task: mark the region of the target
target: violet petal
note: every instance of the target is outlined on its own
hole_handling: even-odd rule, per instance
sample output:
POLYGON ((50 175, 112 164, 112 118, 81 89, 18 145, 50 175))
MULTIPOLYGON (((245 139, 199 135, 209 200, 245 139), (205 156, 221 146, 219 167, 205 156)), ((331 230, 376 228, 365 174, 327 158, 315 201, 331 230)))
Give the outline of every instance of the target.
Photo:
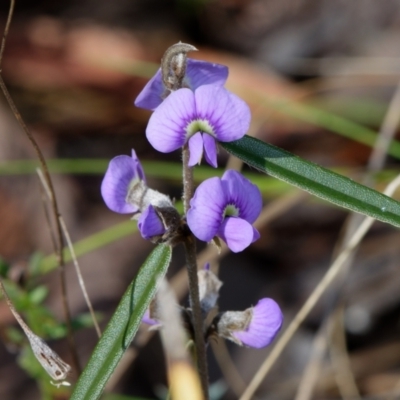
POLYGON ((223 219, 223 213, 226 203, 225 195, 222 188, 220 179, 216 177, 202 182, 196 190, 194 195, 190 202, 190 208, 187 214, 187 222, 192 232, 199 239, 208 242, 216 235, 223 219))
POLYGON ((145 86, 136 99, 134 103, 137 107, 150 110, 154 110, 162 103, 164 94, 166 90, 162 82, 161 69, 159 69, 156 73, 145 86))
POLYGON ((253 236, 252 243, 259 239, 260 238, 260 234, 258 230, 253 227, 253 236))
POLYGON ((224 240, 231 251, 235 253, 239 252, 243 250, 250 245, 253 241, 253 228, 251 224, 245 220, 240 218, 234 217, 227 217, 223 222, 218 232, 218 236, 219 236, 224 240))
POLYGON ((200 164, 203 153, 203 135, 200 133, 202 132, 198 132, 192 136, 188 141, 190 157, 189 156, 188 167, 192 167, 197 164, 200 164))
POLYGON ((247 104, 237 96, 231 93, 222 86, 212 85, 206 85, 200 87, 195 91, 197 118, 205 120, 213 127, 217 140, 224 142, 228 142, 240 139, 245 135, 248 130, 250 125, 251 115, 250 110, 247 104))
POLYGON ((283 316, 279 306, 275 301, 269 298, 262 298, 253 309, 253 315, 249 325, 245 330, 232 332, 233 335, 245 345, 256 348, 261 348, 270 344, 280 330, 283 320, 283 316))
POLYGON ((140 216, 138 222, 138 228, 143 238, 147 240, 151 239, 152 237, 164 234, 166 230, 165 229, 157 213, 152 205, 149 205, 146 209, 140 216))
POLYGON ((227 79, 228 75, 228 68, 223 65, 188 58, 187 63, 186 76, 184 80, 188 87, 194 91, 199 87, 203 85, 211 84, 224 85, 227 79))
POLYGON ((164 101, 154 112, 151 116, 146 131, 146 135, 151 145, 157 150, 163 153, 169 153, 183 146, 186 140, 186 128, 189 122, 194 119, 195 111, 195 105, 194 94, 188 89, 179 89, 167 97, 164 101))
POLYGON ((142 166, 138 158, 134 149, 131 150, 131 155, 134 166, 134 168, 139 179, 145 182, 146 184, 146 180, 144 171, 142 166))
POLYGON ((224 188, 227 192, 227 196, 235 205, 239 210, 239 217, 244 219, 251 223, 253 223, 258 217, 262 208, 262 198, 261 193, 257 186, 252 183, 246 178, 235 170, 227 170, 221 178, 222 179, 224 188))
POLYGON ((125 155, 121 155, 112 159, 109 164, 101 185, 101 194, 108 208, 118 213, 133 213, 138 211, 138 208, 130 204, 126 203, 126 198, 130 184, 131 184, 132 180, 140 178, 137 172, 137 165, 133 158, 125 155))
POLYGON ((215 139, 210 135, 204 133, 203 135, 203 139, 205 152, 204 151, 205 158, 208 164, 210 164, 212 167, 217 168, 218 164, 217 163, 217 145, 215 139))
MULTIPOLYGON (((184 85, 193 91, 202 85, 211 84, 224 85, 228 76, 228 68, 222 65, 188 58, 187 63, 186 75, 184 81, 184 85)), ((161 68, 156 73, 145 86, 136 99, 134 103, 137 107, 150 110, 155 110, 164 100, 170 92, 163 86, 162 79, 161 68)))

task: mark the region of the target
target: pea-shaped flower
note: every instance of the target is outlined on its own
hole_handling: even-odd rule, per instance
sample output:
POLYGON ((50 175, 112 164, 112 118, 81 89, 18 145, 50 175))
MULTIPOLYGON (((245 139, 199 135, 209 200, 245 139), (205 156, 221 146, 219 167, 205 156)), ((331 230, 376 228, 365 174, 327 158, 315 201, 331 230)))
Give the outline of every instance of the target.
POLYGON ((269 298, 264 298, 258 301, 257 305, 244 311, 228 311, 221 314, 217 317, 216 328, 218 335, 234 342, 240 345, 244 345, 255 348, 262 348, 270 344, 280 330, 283 320, 283 316, 280 308, 276 302, 269 298))
POLYGON ((249 127, 251 118, 250 110, 246 103, 238 97, 219 85, 207 85, 199 87, 194 93, 189 89, 180 89, 172 93, 159 105, 150 118, 146 131, 147 138, 152 146, 157 150, 163 153, 168 153, 178 149, 188 143, 190 153, 189 166, 193 166, 200 162, 204 151, 206 161, 213 167, 217 167, 217 152, 216 141, 229 142, 242 138, 246 133, 249 127))
POLYGON ((134 150, 132 149, 131 157, 124 155, 114 157, 110 162, 104 178, 101 185, 101 194, 107 206, 113 211, 119 213, 133 213, 138 212, 140 208, 138 204, 133 204, 127 201, 127 196, 130 189, 136 184, 141 182, 146 183, 144 171, 138 158, 134 150))
POLYGON ((169 197, 159 192, 147 187, 144 172, 134 150, 133 149, 131 157, 124 155, 117 156, 111 160, 101 185, 101 194, 106 204, 112 211, 123 214, 128 213, 135 214, 135 219, 138 219, 138 227, 143 238, 156 241, 170 229, 175 229, 180 218, 169 197))
MULTIPOLYGON (((183 81, 183 87, 188 88, 194 91, 200 86, 209 84, 224 85, 228 76, 228 69, 226 66, 188 58, 187 61, 185 77, 183 81)), ((133 103, 138 107, 150 110, 155 110, 171 92, 163 85, 162 78, 161 67, 146 85, 133 103)))
POLYGON ((200 184, 196 190, 194 195, 190 202, 190 208, 187 214, 187 222, 194 235, 199 239, 208 242, 212 240, 215 236, 222 238, 233 252, 239 252, 246 248, 253 242, 259 238, 259 233, 252 225, 260 214, 262 206, 262 201, 261 194, 257 186, 253 184, 239 173, 233 170, 226 171, 221 179, 217 177, 208 179, 200 184))

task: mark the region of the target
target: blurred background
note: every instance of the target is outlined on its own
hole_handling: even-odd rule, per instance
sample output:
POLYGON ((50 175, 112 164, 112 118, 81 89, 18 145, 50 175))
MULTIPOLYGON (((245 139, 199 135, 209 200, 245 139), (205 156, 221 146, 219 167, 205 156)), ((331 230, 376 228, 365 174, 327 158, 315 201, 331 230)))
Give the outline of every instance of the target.
MULTIPOLYGON (((180 40, 194 45, 200 50, 193 57, 230 66, 227 87, 249 102, 253 116, 250 134, 326 167, 332 168, 360 182, 365 179, 375 138, 391 105, 394 111, 388 131, 396 136, 400 103, 396 96, 400 73, 400 1, 345 0, 205 0, 27 1, 17 1, 2 64, 3 77, 19 110, 50 164, 56 193, 73 242, 80 241, 124 221, 129 217, 110 212, 102 201, 99 188, 108 160, 119 154, 128 154, 133 147, 143 162, 152 167, 148 174, 151 186, 179 200, 181 191, 179 169, 180 153, 160 154, 152 149, 144 135, 150 112, 135 108, 132 103, 148 79, 155 73, 165 49, 180 40)), ((309 399, 391 398, 400 381, 400 251, 398 230, 382 223, 375 223, 343 276, 331 288, 300 327, 258 391, 257 399, 295 399, 302 384, 311 390, 309 399), (319 366, 312 376, 317 382, 301 380, 309 365, 319 366), (322 343, 321 357, 312 358, 318 337, 322 343)), ((219 260, 219 278, 224 282, 219 303, 220 310, 242 310, 256 303, 260 297, 272 297, 282 306, 287 326, 326 272, 344 234, 348 212, 305 195, 283 183, 260 175, 258 180, 271 215, 260 230, 262 238, 241 254, 225 256, 219 260)), ((40 185, 34 169, 38 162, 34 151, 1 95, 0 112, 0 257, 14 293, 28 293, 29 301, 19 305, 34 322, 35 301, 29 295, 37 285, 44 288, 39 301, 42 313, 61 333, 47 332, 50 344, 66 361, 71 362, 61 323, 63 317, 58 273, 32 274, 36 262, 53 251, 50 232, 47 228, 40 185)), ((153 246, 135 233, 118 240, 111 236, 107 242, 79 258, 90 297, 104 327, 125 290, 153 246)), ((36 400, 41 398, 68 399, 68 391, 42 391, 37 377, 19 356, 19 339, 10 338, 15 323, 5 303, 0 303, 0 399, 36 400)), ((111 392, 126 396, 118 399, 163 398, 166 381, 163 351, 157 334, 148 341, 136 340, 132 347, 136 353, 113 381, 111 392)), ((242 348, 226 343, 233 363, 220 354, 216 358, 210 348, 210 379, 215 399, 237 399, 271 349, 256 350, 242 348)), ((382 167, 373 167, 368 183, 380 191, 398 172, 400 153, 393 148, 387 158, 381 155, 382 167)), ((87 310, 71 263, 66 268, 71 313, 76 319, 87 310)), ((77 350, 84 366, 97 340, 94 330, 82 321, 76 333, 77 350)), ((168 275, 172 278, 184 265, 182 250, 177 247, 168 275)), ((0 7, 1 31, 5 25, 9 4, 3 1, 0 7)), ((220 150, 220 165, 225 166, 229 155, 220 150)), ((202 177, 215 173, 201 166, 202 177)), ((244 172, 257 173, 245 167, 244 172)))

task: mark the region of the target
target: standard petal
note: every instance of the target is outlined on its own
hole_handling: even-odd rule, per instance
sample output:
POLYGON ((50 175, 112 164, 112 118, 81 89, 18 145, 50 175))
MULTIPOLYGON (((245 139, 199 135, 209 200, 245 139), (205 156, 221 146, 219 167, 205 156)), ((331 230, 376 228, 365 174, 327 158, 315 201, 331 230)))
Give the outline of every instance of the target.
POLYGON ((115 157, 111 160, 101 185, 101 192, 103 199, 108 207, 113 211, 120 213, 133 213, 139 210, 138 208, 130 204, 126 203, 126 198, 130 184, 135 179, 139 179, 136 173, 135 164, 132 158, 125 155, 115 157))
POLYGON ((228 67, 219 64, 211 63, 204 61, 191 59, 187 58, 187 64, 186 75, 184 81, 187 86, 194 91, 200 86, 209 84, 224 85, 227 79, 228 75, 228 67))
POLYGON ((190 202, 190 208, 187 214, 187 222, 189 227, 195 236, 199 239, 208 242, 216 235, 223 220, 223 212, 226 205, 224 192, 223 191, 220 178, 215 177, 208 179, 200 184, 190 202))
POLYGON ((156 109, 162 102, 165 94, 165 90, 164 86, 162 82, 161 69, 159 69, 156 73, 145 86, 136 99, 134 103, 136 107, 145 109, 152 110, 156 109))
POLYGON ((138 222, 138 228, 143 238, 147 240, 151 239, 152 237, 164 234, 166 230, 165 229, 157 213, 154 208, 150 204, 146 209, 140 216, 138 222))
POLYGON ((212 136, 205 133, 204 132, 203 137, 203 138, 205 153, 204 155, 206 160, 212 167, 217 168, 218 164, 217 163, 217 145, 215 140, 212 136))
POLYGON ((235 170, 227 170, 221 178, 225 190, 226 190, 228 199, 239 209, 239 217, 244 219, 252 224, 258 217, 262 208, 262 198, 261 193, 257 186, 252 183, 246 178, 235 170))
POLYGON ((188 166, 192 167, 193 166, 197 164, 200 164, 203 153, 203 138, 201 133, 199 132, 198 132, 192 136, 188 141, 190 157, 189 158, 188 166))
POLYGON ((157 150, 164 153, 168 153, 178 149, 184 145, 186 138, 186 128, 189 122, 195 119, 195 104, 193 92, 189 89, 179 89, 167 97, 164 101, 154 112, 151 116, 146 131, 146 135, 151 145, 157 150))
POLYGON ((252 225, 243 219, 234 217, 227 217, 223 222, 218 232, 218 236, 219 236, 224 240, 231 251, 235 253, 239 252, 243 250, 251 244, 253 240, 253 229, 252 225))
POLYGON ((256 348, 261 348, 270 344, 281 328, 283 320, 283 316, 280 308, 276 302, 269 298, 264 298, 259 301, 256 306, 252 309, 253 315, 248 327, 245 330, 232 332, 232 335, 241 341, 245 345, 256 348))
POLYGON ((217 140, 224 142, 228 142, 240 139, 245 135, 248 130, 250 125, 251 115, 249 107, 244 101, 221 86, 213 85, 206 85, 198 88, 195 92, 197 114, 199 119, 207 120, 213 128, 217 140))

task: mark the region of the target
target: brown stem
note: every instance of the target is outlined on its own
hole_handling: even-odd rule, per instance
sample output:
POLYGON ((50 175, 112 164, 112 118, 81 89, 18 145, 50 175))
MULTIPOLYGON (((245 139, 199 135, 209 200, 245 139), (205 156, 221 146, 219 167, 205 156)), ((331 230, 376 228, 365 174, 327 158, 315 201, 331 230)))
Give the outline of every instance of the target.
POLYGON ((183 199, 184 211, 185 216, 190 207, 190 201, 192 197, 193 193, 193 168, 188 166, 189 156, 190 156, 189 151, 188 145, 187 144, 183 146, 182 152, 183 174, 183 199))
MULTIPOLYGON (((195 341, 195 347, 197 358, 197 364, 205 400, 209 398, 208 393, 208 371, 204 335, 203 318, 199 296, 198 276, 196 242, 193 233, 186 237, 184 244, 187 268, 188 272, 190 305, 192 309, 192 319, 195 341)), ((193 194, 193 169, 188 166, 189 156, 189 150, 187 144, 182 149, 183 169, 183 198, 185 215, 190 207, 190 200, 193 194)))
POLYGON ((203 317, 200 304, 198 278, 197 272, 196 243, 194 236, 191 234, 186 239, 184 244, 185 250, 186 261, 188 273, 190 302, 193 316, 192 320, 194 332, 196 354, 197 358, 197 363, 201 384, 203 390, 204 398, 209 400, 208 389, 208 372, 203 324, 203 317))
MULTIPOLYGON (((185 237, 184 242, 186 260, 188 273, 190 302, 192 310, 192 321, 194 332, 195 346, 197 365, 204 397, 204 399, 209 399, 208 390, 208 375, 203 320, 199 295, 196 245, 195 238, 191 232, 185 237)), ((194 46, 183 43, 178 43, 168 48, 164 55, 161 64, 162 76, 163 82, 166 88, 171 91, 182 88, 186 69, 186 56, 187 52, 197 50, 194 46)), ((182 148, 183 174, 183 199, 185 216, 190 207, 190 200, 193 194, 193 170, 188 164, 190 155, 188 145, 186 144, 182 148)))
POLYGON ((8 16, 5 29, 3 35, 0 52, 0 86, 9 105, 16 119, 29 139, 37 154, 47 182, 51 196, 51 201, 57 232, 57 245, 55 249, 59 265, 62 299, 68 334, 68 340, 69 346, 73 359, 73 363, 78 375, 81 371, 79 360, 73 335, 71 320, 71 316, 67 298, 67 292, 64 266, 65 266, 63 251, 64 244, 63 240, 62 231, 59 219, 59 211, 54 189, 45 159, 36 141, 29 131, 10 94, 1 75, 2 71, 2 61, 7 37, 11 23, 15 4, 15 0, 11 0, 8 16))

